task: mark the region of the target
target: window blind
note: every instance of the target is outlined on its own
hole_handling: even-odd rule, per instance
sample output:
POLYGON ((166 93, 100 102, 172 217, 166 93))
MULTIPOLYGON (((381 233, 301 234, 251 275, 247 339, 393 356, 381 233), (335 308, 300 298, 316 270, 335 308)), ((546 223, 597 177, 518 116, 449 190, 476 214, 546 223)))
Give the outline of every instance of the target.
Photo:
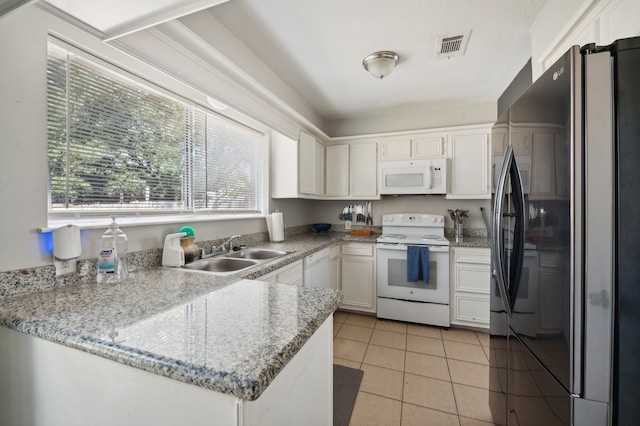
POLYGON ((158 91, 106 69, 91 60, 50 43, 48 62, 48 152, 50 179, 50 204, 52 212, 131 211, 153 211, 190 210, 261 212, 262 206, 260 135, 233 121, 158 91))

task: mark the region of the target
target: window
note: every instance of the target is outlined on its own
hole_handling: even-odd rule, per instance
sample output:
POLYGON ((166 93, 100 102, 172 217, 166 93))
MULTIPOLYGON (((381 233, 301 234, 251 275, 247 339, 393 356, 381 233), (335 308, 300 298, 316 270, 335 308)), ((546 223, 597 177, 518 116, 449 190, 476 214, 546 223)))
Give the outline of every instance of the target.
POLYGON ((113 71, 96 59, 50 43, 48 53, 47 85, 48 91, 48 158, 50 177, 50 213, 117 213, 220 212, 260 213, 262 209, 264 136, 256 131, 125 73, 113 71))

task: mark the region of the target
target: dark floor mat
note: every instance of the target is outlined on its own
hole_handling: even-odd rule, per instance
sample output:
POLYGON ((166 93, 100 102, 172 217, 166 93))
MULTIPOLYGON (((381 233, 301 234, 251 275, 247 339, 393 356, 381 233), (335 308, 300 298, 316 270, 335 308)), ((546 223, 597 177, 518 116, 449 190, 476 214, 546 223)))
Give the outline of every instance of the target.
POLYGON ((348 426, 349 424, 361 381, 364 373, 362 370, 345 367, 334 363, 333 368, 333 426, 348 426))

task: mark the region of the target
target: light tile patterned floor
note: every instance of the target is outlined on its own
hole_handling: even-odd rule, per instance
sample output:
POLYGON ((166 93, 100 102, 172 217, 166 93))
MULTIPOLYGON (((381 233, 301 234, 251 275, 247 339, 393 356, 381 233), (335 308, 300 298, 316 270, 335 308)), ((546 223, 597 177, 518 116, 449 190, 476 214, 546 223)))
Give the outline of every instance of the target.
POLYGON ((350 426, 371 425, 405 426, 416 425, 438 426, 443 425, 472 426, 494 425, 488 405, 489 393, 489 343, 488 334, 461 329, 432 327, 378 319, 372 316, 337 311, 334 315, 334 362, 345 366, 362 369, 364 373, 351 421, 350 426))

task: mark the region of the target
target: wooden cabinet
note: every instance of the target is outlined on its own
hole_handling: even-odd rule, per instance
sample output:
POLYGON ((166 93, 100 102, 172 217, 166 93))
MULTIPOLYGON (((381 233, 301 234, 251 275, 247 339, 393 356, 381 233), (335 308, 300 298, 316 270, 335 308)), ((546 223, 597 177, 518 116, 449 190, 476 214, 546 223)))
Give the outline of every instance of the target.
POLYGON ((278 283, 302 286, 303 284, 303 263, 302 259, 297 261, 257 278, 258 280, 273 283, 278 283))
POLYGON ((395 137, 383 139, 381 143, 380 158, 381 161, 390 161, 414 159, 440 158, 446 155, 446 135, 441 133, 435 134, 421 134, 404 137, 395 137))
POLYGON ((446 198, 457 199, 483 199, 491 197, 490 182, 489 149, 489 128, 485 131, 450 133, 449 138, 449 148, 448 155, 450 159, 449 168, 449 187, 446 198))
POLYGON ((373 244, 365 243, 343 243, 341 253, 342 253, 341 266, 341 288, 344 294, 344 298, 340 307, 346 309, 367 312, 376 312, 376 306, 375 255, 375 248, 373 244))
POLYGON ((341 199, 379 199, 377 184, 377 145, 374 141, 370 143, 354 143, 326 146, 326 153, 325 194, 326 198, 341 199))
POLYGON ((299 192, 302 194, 318 196, 322 196, 324 191, 324 147, 312 136, 304 132, 300 132, 298 168, 299 174, 299 192))
POLYGON ((467 248, 457 247, 452 249, 450 298, 451 296, 451 324, 485 328, 489 328, 489 303, 490 281, 490 250, 486 248, 467 248))

